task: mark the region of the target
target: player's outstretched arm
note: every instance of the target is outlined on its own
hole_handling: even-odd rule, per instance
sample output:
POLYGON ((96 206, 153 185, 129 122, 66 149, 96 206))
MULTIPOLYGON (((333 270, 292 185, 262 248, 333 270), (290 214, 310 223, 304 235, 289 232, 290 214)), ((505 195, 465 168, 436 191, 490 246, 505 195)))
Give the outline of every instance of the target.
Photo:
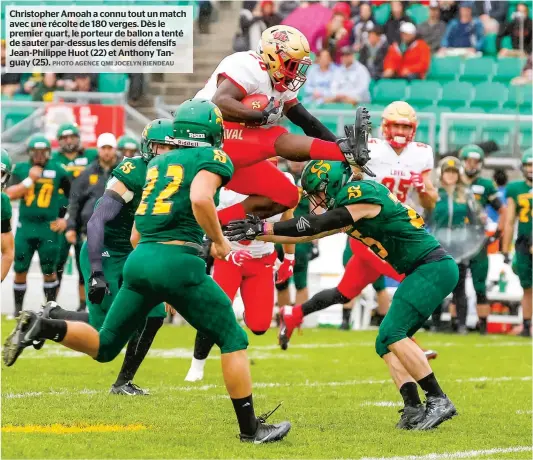
POLYGON ((315 117, 311 114, 308 111, 300 102, 289 106, 285 105, 284 110, 287 117, 292 123, 302 128, 305 134, 308 136, 326 141, 335 142, 337 138, 330 130, 315 117))

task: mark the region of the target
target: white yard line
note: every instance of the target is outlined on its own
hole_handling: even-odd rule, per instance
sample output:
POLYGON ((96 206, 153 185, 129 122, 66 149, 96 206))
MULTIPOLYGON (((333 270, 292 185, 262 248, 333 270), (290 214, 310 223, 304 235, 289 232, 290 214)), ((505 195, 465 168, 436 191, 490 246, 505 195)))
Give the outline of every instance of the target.
MULTIPOLYGON (((400 456, 392 457, 364 457, 359 460, 430 460, 445 459, 468 458, 481 456, 510 453, 529 452, 533 451, 531 446, 518 446, 520 447, 496 448, 483 450, 461 451, 456 452, 434 453, 423 455, 400 456)), ((530 456, 525 458, 531 458, 530 456)))
MULTIPOLYGON (((313 382, 309 381, 294 383, 264 382, 258 382, 254 383, 254 388, 272 388, 295 387, 331 387, 361 385, 380 385, 389 383, 389 379, 369 379, 367 380, 355 380, 324 382, 313 382)), ((30 397, 81 394, 89 395, 108 394, 108 389, 97 390, 91 389, 84 389, 80 391, 73 391, 66 389, 60 389, 44 392, 3 393, 2 397, 6 399, 26 398, 30 397)), ((213 389, 224 389, 223 385, 215 384, 206 384, 202 385, 191 385, 156 387, 152 389, 156 394, 160 390, 166 393, 170 391, 180 392, 207 391, 213 389)), ((522 381, 532 381, 532 376, 526 376, 524 377, 478 377, 462 379, 443 379, 442 382, 464 383, 522 381)), ((377 405, 381 404, 378 401, 377 405)))

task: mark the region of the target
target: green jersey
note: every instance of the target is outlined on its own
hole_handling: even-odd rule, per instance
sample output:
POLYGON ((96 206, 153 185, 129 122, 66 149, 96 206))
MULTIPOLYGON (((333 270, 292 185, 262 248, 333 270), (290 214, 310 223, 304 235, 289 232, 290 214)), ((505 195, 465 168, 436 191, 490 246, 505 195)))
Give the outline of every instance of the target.
POLYGON ((112 172, 112 176, 111 181, 115 178, 122 182, 133 194, 132 200, 124 204, 118 215, 111 221, 106 223, 104 230, 104 245, 106 249, 115 253, 129 253, 133 249, 130 242, 130 236, 134 221, 135 213, 141 200, 142 192, 146 177, 147 164, 141 156, 129 158, 125 158, 112 172))
MULTIPOLYGON (((199 171, 205 170, 218 175, 222 178, 222 186, 230 180, 234 170, 231 160, 223 151, 209 147, 200 147, 174 150, 168 153, 155 157, 148 165, 147 175, 141 202, 137 210, 135 218, 136 227, 141 235, 141 242, 160 242, 177 240, 201 244, 204 232, 194 217, 190 197, 190 191, 191 183, 199 171)), ((215 199, 215 205, 218 200, 218 195, 215 199)))
POLYGON ((532 201, 533 191, 532 186, 527 184, 525 180, 510 182, 506 188, 506 197, 513 199, 516 209, 516 215, 518 219, 518 237, 526 237, 530 240, 532 232, 532 201))
POLYGON ((97 149, 85 149, 79 153, 77 157, 72 160, 65 155, 59 151, 55 151, 52 155, 52 160, 53 160, 63 165, 71 177, 75 179, 85 170, 87 166, 95 160, 98 156, 97 149))
POLYGON ((464 227, 468 222, 470 214, 470 209, 465 199, 464 202, 458 202, 456 194, 452 195, 449 195, 444 188, 438 188, 438 199, 435 208, 432 210, 431 215, 432 227, 441 228, 453 228, 464 227))
POLYGON ((472 183, 471 183, 470 187, 477 201, 482 208, 489 204, 494 199, 498 197, 498 191, 495 183, 491 180, 486 178, 480 177, 476 177, 472 183))
POLYGON ((10 222, 12 215, 12 208, 10 200, 8 196, 8 195, 3 192, 1 194, 1 217, 0 219, 2 223, 2 230, 4 227, 4 225, 7 225, 7 222, 10 222))
POLYGON ((362 180, 347 183, 340 191, 335 198, 335 207, 347 206, 352 204, 367 203, 381 205, 381 212, 374 218, 357 220, 347 232, 350 237, 357 239, 370 248, 374 253, 387 262, 399 273, 404 273, 408 271, 425 256, 440 246, 439 242, 426 231, 423 219, 419 216, 415 210, 402 203, 390 192, 388 188, 374 181, 362 180))
MULTIPOLYGON (((52 221, 58 218, 60 207, 63 206, 62 199, 62 188, 65 181, 69 181, 68 173, 62 165, 52 160, 48 160, 43 168, 42 176, 27 190, 26 194, 21 200, 19 218, 22 221, 31 220, 48 221, 52 221)), ((29 172, 33 164, 27 161, 15 164, 13 171, 13 178, 15 183, 18 183, 29 177, 29 172)))

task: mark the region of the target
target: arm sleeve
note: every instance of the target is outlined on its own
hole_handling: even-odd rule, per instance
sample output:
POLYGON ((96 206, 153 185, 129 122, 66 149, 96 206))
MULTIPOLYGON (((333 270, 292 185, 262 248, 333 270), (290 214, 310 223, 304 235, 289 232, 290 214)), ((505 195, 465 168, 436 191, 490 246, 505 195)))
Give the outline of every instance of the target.
POLYGON ((72 189, 70 190, 69 203, 69 218, 67 224, 67 230, 75 230, 77 227, 78 218, 82 208, 81 203, 83 199, 84 190, 87 190, 88 186, 87 181, 89 170, 87 169, 82 173, 72 185, 72 189))
POLYGON ((119 213, 125 202, 117 193, 111 190, 106 190, 103 196, 90 219, 87 225, 87 241, 89 257, 92 272, 103 271, 102 266, 102 251, 104 239, 104 228, 106 223, 114 219, 119 213))
POLYGON ((351 226, 353 223, 353 219, 350 213, 346 207, 343 206, 319 215, 309 214, 284 221, 278 222, 273 225, 273 234, 281 236, 294 237, 313 236, 325 232, 339 229, 351 226))
POLYGON ((308 136, 331 142, 335 142, 337 138, 332 132, 315 117, 309 113, 305 107, 300 102, 289 109, 286 114, 287 118, 293 123, 303 129, 304 133, 308 136))

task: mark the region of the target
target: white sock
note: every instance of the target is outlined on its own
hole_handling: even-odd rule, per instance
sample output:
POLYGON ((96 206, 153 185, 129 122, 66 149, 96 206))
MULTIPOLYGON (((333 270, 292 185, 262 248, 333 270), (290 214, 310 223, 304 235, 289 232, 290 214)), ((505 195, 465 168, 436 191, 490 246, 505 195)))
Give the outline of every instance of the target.
POLYGON ((190 369, 193 370, 198 371, 203 373, 206 361, 206 359, 202 360, 197 359, 193 357, 191 362, 191 366, 190 369))

